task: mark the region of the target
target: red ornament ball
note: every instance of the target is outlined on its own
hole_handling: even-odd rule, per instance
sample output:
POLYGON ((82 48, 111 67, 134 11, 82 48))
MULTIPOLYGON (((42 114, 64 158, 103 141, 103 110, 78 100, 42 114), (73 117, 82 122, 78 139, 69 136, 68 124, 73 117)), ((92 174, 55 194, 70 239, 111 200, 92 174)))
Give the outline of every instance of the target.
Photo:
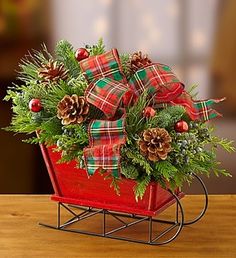
POLYGON ((80 61, 89 57, 89 52, 84 48, 80 48, 76 50, 75 57, 77 60, 78 61, 80 61))
POLYGON ((177 122, 174 127, 175 131, 180 133, 185 132, 187 132, 189 128, 188 125, 188 123, 186 121, 182 120, 181 120, 177 122))
POLYGON ((153 108, 148 106, 149 107, 146 107, 143 111, 143 113, 144 117, 149 118, 154 117, 156 114, 155 108, 154 110, 153 108))
POLYGON ((42 109, 43 108, 40 100, 38 99, 32 99, 29 103, 29 109, 33 112, 40 112, 42 109))
POLYGON ((124 106, 128 107, 129 105, 134 104, 137 100, 138 97, 137 96, 134 92, 133 90, 129 90, 123 95, 122 99, 122 103, 123 101, 124 106))

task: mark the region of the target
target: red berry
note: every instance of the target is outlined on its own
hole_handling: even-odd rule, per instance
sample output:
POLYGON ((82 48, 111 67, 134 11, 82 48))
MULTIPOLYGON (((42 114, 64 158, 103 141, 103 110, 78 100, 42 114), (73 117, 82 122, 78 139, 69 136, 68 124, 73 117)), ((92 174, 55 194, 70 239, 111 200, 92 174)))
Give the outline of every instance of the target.
POLYGON ((175 131, 180 133, 185 132, 187 132, 189 128, 187 122, 183 120, 181 120, 177 122, 174 127, 175 131))
POLYGON ((43 108, 40 100, 38 99, 32 99, 29 103, 29 109, 33 112, 40 112, 42 109, 43 108))
POLYGON ((147 118, 154 117, 156 113, 155 109, 154 109, 151 107, 146 107, 143 111, 144 118, 145 117, 147 118))
POLYGON ((75 57, 77 60, 78 61, 80 61, 89 57, 89 52, 84 48, 80 48, 76 50, 75 57))

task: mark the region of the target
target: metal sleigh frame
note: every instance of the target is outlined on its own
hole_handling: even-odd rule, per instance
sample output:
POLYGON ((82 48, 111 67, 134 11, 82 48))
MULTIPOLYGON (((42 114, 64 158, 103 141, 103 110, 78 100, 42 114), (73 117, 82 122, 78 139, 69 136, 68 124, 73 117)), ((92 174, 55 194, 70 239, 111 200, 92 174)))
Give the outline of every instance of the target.
POLYGON ((38 223, 41 225, 50 228, 64 231, 108 238, 121 240, 138 243, 153 245, 161 245, 166 244, 174 240, 179 234, 184 226, 196 223, 199 220, 203 217, 207 209, 208 205, 208 193, 205 185, 201 178, 198 175, 194 174, 193 175, 200 184, 203 190, 205 199, 204 206, 198 216, 192 220, 186 221, 184 218, 184 210, 182 205, 177 195, 168 189, 176 201, 175 218, 174 220, 165 220, 153 218, 152 216, 141 216, 133 214, 115 212, 104 209, 99 209, 91 207, 83 207, 75 205, 66 204, 58 201, 57 218, 57 225, 55 226, 50 225, 42 223, 38 223), (116 232, 124 230, 134 225, 147 221, 148 223, 147 240, 143 240, 114 235, 116 232), (74 224, 83 221, 96 215, 101 213, 102 223, 102 228, 100 233, 98 233, 77 229, 72 229, 68 227, 74 224), (107 221, 108 215, 121 223, 121 225, 111 230, 107 230, 107 221), (154 236, 154 225, 160 223, 170 225, 167 229, 165 229, 160 233, 154 236), (72 217, 65 222, 61 224, 61 210, 62 208, 66 210, 72 217), (174 231, 174 233, 170 236, 163 240, 164 237, 169 233, 174 231), (132 219, 132 222, 128 222, 124 221, 124 218, 132 219), (81 210, 80 213, 74 212, 77 208, 81 210))

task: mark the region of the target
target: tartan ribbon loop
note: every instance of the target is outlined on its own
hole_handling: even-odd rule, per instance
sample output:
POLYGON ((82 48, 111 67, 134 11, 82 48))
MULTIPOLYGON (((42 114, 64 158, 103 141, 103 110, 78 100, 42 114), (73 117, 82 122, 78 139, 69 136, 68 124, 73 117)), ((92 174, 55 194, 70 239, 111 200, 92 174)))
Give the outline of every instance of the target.
POLYGON ((113 144, 109 145, 95 146, 92 148, 85 148, 84 151, 85 163, 88 175, 92 175, 99 169, 103 169, 107 171, 107 172, 111 172, 114 177, 119 177, 120 173, 120 144, 113 144))
POLYGON ((191 120, 196 120, 207 121, 214 118, 223 116, 215 110, 210 107, 215 103, 218 103, 224 100, 224 98, 220 99, 198 100, 193 100, 191 96, 184 90, 184 84, 178 79, 169 66, 159 63, 155 63, 137 71, 132 77, 129 82, 130 85, 137 95, 139 95, 147 89, 151 92, 155 94, 154 98, 156 103, 162 105, 162 107, 165 102, 168 105, 180 105, 184 107, 191 120))
POLYGON ((95 56, 92 56, 88 58, 81 61, 80 64, 81 69, 88 83, 90 83, 99 79, 100 78, 104 77, 108 77, 118 82, 120 82, 127 85, 127 81, 122 71, 121 65, 118 52, 116 49, 112 49, 112 50, 103 54, 95 56))
POLYGON ((215 103, 219 103, 225 100, 225 98, 218 99, 198 100, 193 100, 191 96, 185 91, 179 96, 179 97, 170 102, 171 105, 180 105, 184 107, 188 114, 191 119, 194 120, 208 121, 209 120, 217 117, 221 117, 222 115, 215 110, 210 107, 215 103))
POLYGON ((112 49, 112 50, 103 54, 97 56, 93 56, 86 59, 80 62, 80 66, 83 73, 85 77, 89 84, 88 88, 86 90, 85 95, 88 102, 98 108, 109 118, 113 117, 117 110, 121 100, 125 92, 129 90, 126 78, 123 73, 122 70, 118 53, 116 49, 112 49))
POLYGON ((113 118, 117 110, 121 100, 126 91, 129 89, 128 86, 114 80, 110 78, 101 78, 96 81, 91 83, 90 84, 88 88, 87 88, 85 93, 87 101, 101 110, 108 118, 113 118))
POLYGON ((125 115, 123 115, 120 119, 112 121, 110 120, 92 120, 89 126, 90 129, 89 134, 89 138, 90 146, 100 145, 117 144, 123 144, 126 142, 125 121, 125 115))
POLYGON ((139 70, 131 77, 129 83, 131 87, 137 95, 141 95, 146 89, 150 89, 152 92, 155 91, 155 98, 157 103, 169 102, 174 99, 182 93, 184 86, 178 79, 172 71, 170 67, 166 65, 162 64, 156 63, 139 70))
POLYGON ((89 147, 85 148, 84 151, 85 162, 89 176, 90 175, 94 174, 97 169, 104 169, 111 172, 113 176, 118 177, 120 173, 120 148, 121 144, 125 144, 126 140, 125 125, 125 114, 120 119, 112 121, 108 120, 94 120, 90 122, 89 129, 89 140, 90 144, 89 147))

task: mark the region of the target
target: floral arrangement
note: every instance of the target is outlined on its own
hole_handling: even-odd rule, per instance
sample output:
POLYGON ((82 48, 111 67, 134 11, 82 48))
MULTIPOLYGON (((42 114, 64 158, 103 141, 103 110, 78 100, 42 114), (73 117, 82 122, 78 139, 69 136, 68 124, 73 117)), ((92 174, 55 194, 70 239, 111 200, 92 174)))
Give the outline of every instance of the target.
POLYGON ((76 159, 78 168, 85 168, 91 177, 94 173, 103 173, 105 178, 112 178, 112 185, 119 194, 119 184, 123 177, 136 181, 134 192, 137 199, 143 197, 147 185, 152 181, 158 182, 163 188, 167 185, 173 189, 180 187, 185 181, 190 182, 192 178, 192 173, 201 173, 209 175, 212 170, 217 176, 221 174, 227 176, 231 175, 225 170, 219 168, 219 163, 216 158, 216 149, 219 145, 229 152, 235 151, 231 141, 215 136, 213 128, 205 122, 220 115, 210 106, 222 100, 211 99, 207 100, 193 100, 195 87, 191 87, 187 92, 184 88, 184 84, 179 81, 171 69, 166 65, 152 62, 148 57, 140 52, 119 55, 116 49, 106 52, 102 39, 95 45, 88 45, 75 51, 69 42, 62 40, 57 43, 54 55, 50 54, 44 44, 41 51, 33 51, 26 56, 19 65, 20 69, 18 78, 20 83, 9 87, 5 100, 12 100, 13 117, 11 125, 5 129, 18 133, 24 133, 29 134, 37 132, 37 136, 30 137, 24 142, 54 146, 54 150, 61 152, 61 159, 57 162, 69 162, 76 159))

